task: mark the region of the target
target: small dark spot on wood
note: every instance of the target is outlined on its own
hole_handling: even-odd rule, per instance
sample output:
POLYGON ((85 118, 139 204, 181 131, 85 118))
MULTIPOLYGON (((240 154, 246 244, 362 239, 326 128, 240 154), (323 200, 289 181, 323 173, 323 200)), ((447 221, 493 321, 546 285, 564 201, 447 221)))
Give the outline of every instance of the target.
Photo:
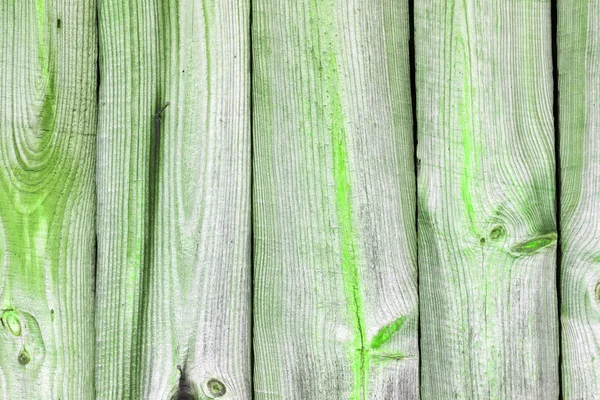
POLYGON ((57 19, 57 28, 60 29, 62 25, 61 19, 57 19))
POLYGON ((226 391, 226 387, 225 386, 222 382, 218 380, 213 378, 214 379, 210 379, 207 383, 207 387, 209 391, 210 395, 211 395, 216 398, 225 395, 226 391))
POLYGON ((28 352, 27 352, 26 348, 23 348, 20 352, 17 358, 18 358, 19 365, 20 364, 24 366, 28 364, 31 360, 31 359, 28 352))
POLYGON ((480 237, 480 244, 483 245, 485 244, 486 240, 486 239, 482 237, 481 239, 480 237))

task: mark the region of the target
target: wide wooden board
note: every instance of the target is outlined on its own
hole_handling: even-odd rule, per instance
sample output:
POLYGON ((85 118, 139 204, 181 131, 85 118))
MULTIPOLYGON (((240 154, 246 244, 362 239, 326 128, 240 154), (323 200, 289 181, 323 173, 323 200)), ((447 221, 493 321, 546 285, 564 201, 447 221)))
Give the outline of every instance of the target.
POLYGON ((276 1, 253 0, 253 136, 254 152, 253 207, 255 255, 254 274, 254 299, 255 399, 414 399, 418 397, 418 367, 414 149, 409 76, 408 27, 408 3, 373 0, 276 1))
POLYGON ((243 400, 251 395, 250 356, 250 160, 249 1, 230 0, 136 1, 104 0, 99 6, 101 73, 98 143, 98 238, 97 385, 99 399, 150 399, 218 397, 243 400), (168 106, 156 117, 168 101, 168 106))
POLYGON ((94 399, 94 327, 95 197, 94 179, 96 138, 97 38, 95 1, 81 0, 64 1, 41 0, 35 1, 0 1, 0 399, 94 399))
POLYGON ((551 8, 550 1, 481 1, 425 0, 415 2, 416 68, 419 173, 418 180, 419 278, 421 322, 421 394, 424 399, 557 399, 559 387, 556 242, 557 238, 555 196, 555 149, 553 111, 551 8))

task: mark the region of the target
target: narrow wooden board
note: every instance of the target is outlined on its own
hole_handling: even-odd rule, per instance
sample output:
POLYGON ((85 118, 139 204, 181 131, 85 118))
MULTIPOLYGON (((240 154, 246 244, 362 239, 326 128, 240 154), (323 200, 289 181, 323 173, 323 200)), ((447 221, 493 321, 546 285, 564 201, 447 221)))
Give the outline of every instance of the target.
POLYGON ((94 399, 94 318, 95 202, 94 189, 97 65, 96 3, 88 0, 58 1, 0 1, 0 399, 94 399))
POLYGON ((600 202, 600 0, 581 0, 567 1, 561 0, 557 4, 558 28, 557 32, 559 84, 559 117, 561 176, 561 228, 562 242, 561 297, 563 399, 600 399, 600 222, 598 211, 600 202))
POLYGON ((418 364, 414 154, 409 71, 407 3, 375 0, 301 0, 295 1, 253 0, 253 86, 254 200, 255 286, 254 297, 255 399, 414 399, 418 397, 418 364))
POLYGON ((99 241, 97 335, 97 386, 99 398, 113 399, 221 398, 240 399, 251 397, 250 356, 250 159, 249 2, 234 0, 135 1, 105 0, 99 4, 101 75, 98 156, 99 241), (155 115, 169 100, 170 104, 157 119, 155 115))
POLYGON ((549 1, 515 1, 499 0, 483 3, 476 1, 423 0, 415 2, 417 112, 418 118, 418 208, 422 373, 421 395, 425 399, 554 399, 558 398, 558 325, 556 283, 555 145, 553 122, 553 100, 551 10, 549 1))

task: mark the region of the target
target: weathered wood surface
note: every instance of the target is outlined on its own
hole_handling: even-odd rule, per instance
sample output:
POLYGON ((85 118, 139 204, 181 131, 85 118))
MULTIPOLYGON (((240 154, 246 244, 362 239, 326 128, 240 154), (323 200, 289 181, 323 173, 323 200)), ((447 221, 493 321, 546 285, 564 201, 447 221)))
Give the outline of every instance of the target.
POLYGON ((560 0, 557 7, 558 25, 557 36, 559 84, 561 186, 561 228, 562 242, 561 297, 563 399, 600 399, 600 240, 600 221, 598 215, 600 202, 600 0, 582 0, 568 1, 560 0))
POLYGON ((95 204, 94 197, 97 61, 96 3, 88 0, 58 1, 0 1, 0 353, 0 399, 90 399, 94 398, 94 237, 95 204))
POLYGON ((558 395, 558 325, 556 285, 555 153, 554 149, 551 11, 549 1, 465 1, 425 0, 415 2, 417 109, 419 170, 418 179, 419 276, 421 323, 421 394, 424 399, 556 399, 558 395))
POLYGON ((409 32, 407 2, 362 0, 288 1, 255 0, 253 4, 253 134, 255 281, 254 303, 255 399, 414 399, 418 397, 417 293, 416 274, 415 193, 408 46, 409 32))
POLYGON ((152 399, 213 397, 243 399, 251 397, 250 362, 250 160, 249 1, 229 0, 138 1, 102 0, 99 5, 101 78, 98 141, 98 203, 97 369, 96 380, 98 399, 152 399), (155 114, 169 100, 170 104, 156 120, 155 114))

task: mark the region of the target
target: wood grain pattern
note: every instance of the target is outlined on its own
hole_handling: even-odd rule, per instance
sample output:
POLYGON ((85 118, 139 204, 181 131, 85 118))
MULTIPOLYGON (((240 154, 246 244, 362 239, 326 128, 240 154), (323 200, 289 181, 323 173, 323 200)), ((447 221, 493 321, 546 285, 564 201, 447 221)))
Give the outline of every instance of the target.
POLYGON ((600 205, 600 144, 598 138, 600 121, 600 1, 594 0, 561 1, 557 3, 558 27, 557 37, 558 51, 560 128, 561 196, 562 265, 561 274, 561 300, 563 399, 600 399, 600 223, 597 210, 600 205))
POLYGON ((558 326, 556 286, 555 157, 554 152, 551 11, 549 1, 467 1, 423 0, 415 3, 418 140, 419 173, 418 178, 418 208, 422 373, 421 396, 426 399, 558 399, 558 326))
POLYGON ((254 192, 255 288, 254 297, 255 399, 413 399, 418 397, 417 294, 416 281, 415 192, 408 47, 409 32, 407 2, 353 0, 293 1, 254 0, 253 4, 254 192))
POLYGON ((96 3, 88 0, 40 0, 34 1, 0 1, 0 399, 94 399, 94 336, 94 226, 95 214, 94 189, 97 63, 96 3))
POLYGON ((101 71, 99 142, 98 146, 99 239, 97 343, 97 377, 98 399, 134 399, 203 398, 244 399, 250 397, 250 237, 249 2, 236 0, 132 1, 104 0, 99 4, 101 71), (169 105, 160 116, 160 125, 154 114, 169 100, 169 105))

